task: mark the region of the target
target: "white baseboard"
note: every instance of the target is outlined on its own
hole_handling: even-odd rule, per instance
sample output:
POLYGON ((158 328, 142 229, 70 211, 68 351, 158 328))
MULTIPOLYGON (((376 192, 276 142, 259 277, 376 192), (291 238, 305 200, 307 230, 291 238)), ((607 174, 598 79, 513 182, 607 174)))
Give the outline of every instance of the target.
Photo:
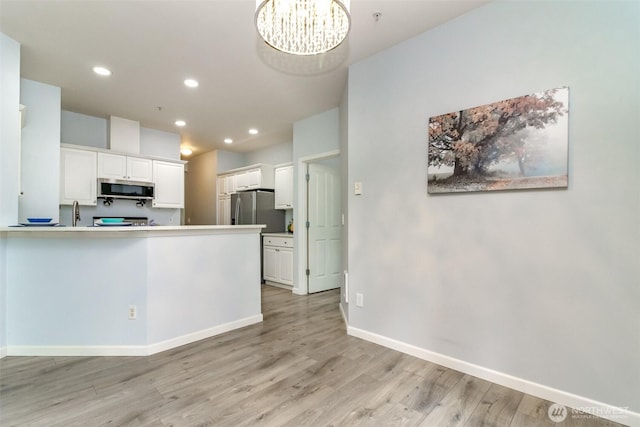
POLYGON ((618 423, 634 427, 640 427, 640 413, 633 412, 625 408, 621 408, 539 384, 490 369, 457 359, 396 340, 347 325, 347 334, 359 338, 375 343, 430 362, 434 363, 513 389, 559 404, 572 408, 581 410, 585 413, 612 420, 618 423))
POLYGON ((146 356, 177 347, 257 323, 263 322, 263 315, 259 314, 220 325, 153 344, 138 346, 140 345, 122 346, 123 345, 88 346, 8 346, 5 350, 6 355, 11 356, 146 356))
POLYGON ((296 287, 293 287, 292 289, 292 293, 296 295, 307 295, 307 294, 306 290, 300 289, 296 287))
POLYGON ((338 303, 343 322, 348 329, 348 320, 344 311, 344 309, 341 302, 338 303))
POLYGON ((197 341, 247 326, 264 321, 263 320, 263 315, 259 314, 220 325, 210 328, 185 335, 167 340, 147 346, 148 351, 147 355, 155 354, 164 351, 197 341))
POLYGON ((143 356, 147 355, 147 346, 125 346, 115 345, 111 346, 107 345, 103 346, 99 345, 95 346, 18 346, 10 345, 7 350, 8 356, 53 356, 51 357, 63 356, 143 356))
POLYGON ((7 351, 6 347, 0 347, 0 359, 1 359, 7 356, 7 351))

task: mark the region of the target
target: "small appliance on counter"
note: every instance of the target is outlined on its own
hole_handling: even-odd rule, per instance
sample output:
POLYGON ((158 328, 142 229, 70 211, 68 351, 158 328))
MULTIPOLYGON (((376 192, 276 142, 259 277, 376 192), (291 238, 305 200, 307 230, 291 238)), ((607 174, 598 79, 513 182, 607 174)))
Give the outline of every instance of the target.
POLYGON ((93 216, 93 225, 96 226, 145 226, 149 225, 149 221, 147 217, 111 217, 93 216))

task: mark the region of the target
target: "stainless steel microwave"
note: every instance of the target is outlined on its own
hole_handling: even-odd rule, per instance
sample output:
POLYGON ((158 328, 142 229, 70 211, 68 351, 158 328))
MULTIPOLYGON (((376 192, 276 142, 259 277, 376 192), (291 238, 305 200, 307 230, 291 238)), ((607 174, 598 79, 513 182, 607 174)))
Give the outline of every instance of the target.
POLYGON ((122 180, 99 178, 98 181, 98 197, 105 198, 120 198, 141 200, 154 199, 154 183, 122 180))

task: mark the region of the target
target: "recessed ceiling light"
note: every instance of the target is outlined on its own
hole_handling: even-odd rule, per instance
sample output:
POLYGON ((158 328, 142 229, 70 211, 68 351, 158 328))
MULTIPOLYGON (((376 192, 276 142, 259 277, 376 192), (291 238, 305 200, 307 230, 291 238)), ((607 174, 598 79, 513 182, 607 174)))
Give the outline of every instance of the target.
POLYGON ((111 71, 108 69, 104 67, 100 66, 97 66, 93 68, 93 71, 97 74, 103 76, 107 76, 111 75, 111 71))
POLYGON ((176 120, 175 123, 176 126, 182 127, 186 125, 186 122, 183 120, 176 120))
POLYGON ((187 156, 192 154, 193 153, 192 149, 188 148, 182 148, 180 152, 182 154, 187 156))
POLYGON ((199 84, 198 81, 197 81, 193 79, 186 79, 185 81, 184 79, 184 84, 188 87, 193 88, 198 87, 199 84))
POLYGON ((249 134, 253 135, 257 135, 258 134, 258 130, 253 128, 251 129, 249 129, 249 134))
POLYGON ((233 142, 234 141, 230 138, 225 138, 224 141, 225 144, 232 144, 233 142))

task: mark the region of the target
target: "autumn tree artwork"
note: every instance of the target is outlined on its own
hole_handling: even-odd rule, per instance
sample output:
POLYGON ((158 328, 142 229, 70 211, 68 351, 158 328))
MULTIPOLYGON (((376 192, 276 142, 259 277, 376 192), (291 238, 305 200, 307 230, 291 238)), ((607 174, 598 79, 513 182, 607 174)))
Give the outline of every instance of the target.
POLYGON ((568 187, 568 88, 558 88, 441 115, 429 118, 428 133, 428 193, 505 190, 558 187, 568 187))

